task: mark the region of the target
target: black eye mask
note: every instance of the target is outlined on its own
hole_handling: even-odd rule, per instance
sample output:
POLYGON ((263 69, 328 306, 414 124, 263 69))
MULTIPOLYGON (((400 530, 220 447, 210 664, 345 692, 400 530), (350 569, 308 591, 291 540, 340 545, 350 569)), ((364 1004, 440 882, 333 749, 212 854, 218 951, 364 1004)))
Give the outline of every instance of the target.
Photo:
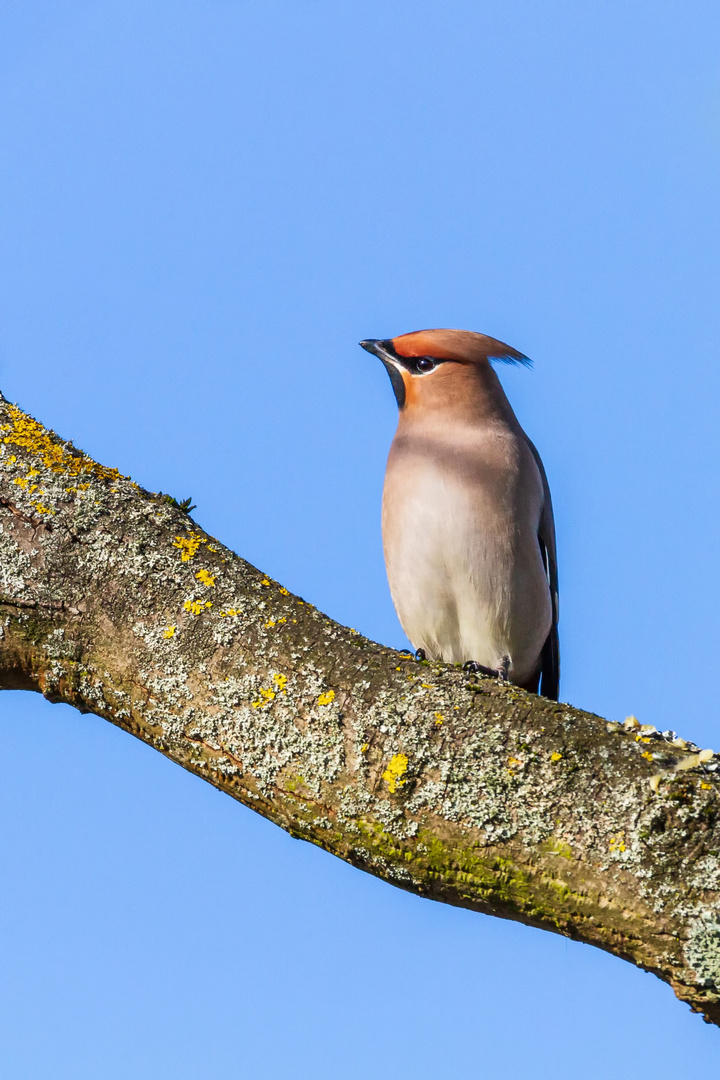
POLYGON ((414 376, 422 376, 431 373, 439 365, 450 361, 430 356, 408 357, 400 355, 395 349, 390 339, 382 340, 371 339, 360 343, 363 348, 377 356, 382 362, 387 370, 399 409, 404 407, 405 401, 405 388, 402 377, 396 366, 399 365, 414 376))

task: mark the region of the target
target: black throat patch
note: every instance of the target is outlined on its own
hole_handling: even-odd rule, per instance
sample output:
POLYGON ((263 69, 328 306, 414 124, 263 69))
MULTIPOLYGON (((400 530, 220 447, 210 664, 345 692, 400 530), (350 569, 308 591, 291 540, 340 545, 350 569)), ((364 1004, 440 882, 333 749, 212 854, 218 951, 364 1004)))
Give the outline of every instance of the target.
POLYGON ((405 387, 402 376, 395 365, 381 356, 381 360, 389 376, 399 410, 404 407, 406 398, 405 387))

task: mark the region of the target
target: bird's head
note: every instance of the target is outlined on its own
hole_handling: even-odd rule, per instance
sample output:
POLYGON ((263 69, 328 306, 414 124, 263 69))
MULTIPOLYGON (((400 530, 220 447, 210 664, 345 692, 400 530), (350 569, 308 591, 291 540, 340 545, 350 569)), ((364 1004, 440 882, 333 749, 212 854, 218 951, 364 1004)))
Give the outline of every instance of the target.
POLYGON ((388 372, 399 408, 435 403, 447 397, 454 397, 462 387, 476 383, 478 374, 489 372, 491 361, 530 365, 531 361, 525 355, 493 338, 474 332, 452 329, 433 329, 409 333, 390 339, 371 339, 359 342, 363 348, 379 357, 388 372))

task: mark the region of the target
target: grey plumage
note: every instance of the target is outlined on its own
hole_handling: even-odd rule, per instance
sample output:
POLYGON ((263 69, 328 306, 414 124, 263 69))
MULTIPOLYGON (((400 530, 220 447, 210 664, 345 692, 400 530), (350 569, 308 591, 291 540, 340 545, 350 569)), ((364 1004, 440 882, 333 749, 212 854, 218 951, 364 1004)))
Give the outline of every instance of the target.
POLYGON ((557 626, 557 569, 552 508, 547 480, 539 455, 523 431, 490 364, 489 357, 525 361, 525 357, 494 339, 462 331, 421 331, 386 341, 363 342, 364 347, 380 356, 390 372, 400 408, 398 426, 389 455, 384 488, 382 518, 384 551, 391 593, 400 621, 411 642, 429 658, 455 663, 472 661, 505 675, 513 682, 557 700, 559 673, 557 626))

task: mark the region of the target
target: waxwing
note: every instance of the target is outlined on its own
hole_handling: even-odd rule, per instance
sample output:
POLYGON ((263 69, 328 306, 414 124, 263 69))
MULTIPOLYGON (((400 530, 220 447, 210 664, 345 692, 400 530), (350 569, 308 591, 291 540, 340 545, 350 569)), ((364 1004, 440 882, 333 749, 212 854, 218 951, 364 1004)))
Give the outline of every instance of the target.
POLYGON ((399 619, 419 658, 463 664, 557 700, 559 683, 557 563, 553 514, 547 479, 539 454, 522 430, 490 361, 529 364, 527 356, 483 334, 451 329, 434 329, 405 334, 392 339, 362 341, 362 347, 380 358, 388 372, 399 408, 399 421, 387 463, 382 506, 383 545, 390 590, 399 619))

